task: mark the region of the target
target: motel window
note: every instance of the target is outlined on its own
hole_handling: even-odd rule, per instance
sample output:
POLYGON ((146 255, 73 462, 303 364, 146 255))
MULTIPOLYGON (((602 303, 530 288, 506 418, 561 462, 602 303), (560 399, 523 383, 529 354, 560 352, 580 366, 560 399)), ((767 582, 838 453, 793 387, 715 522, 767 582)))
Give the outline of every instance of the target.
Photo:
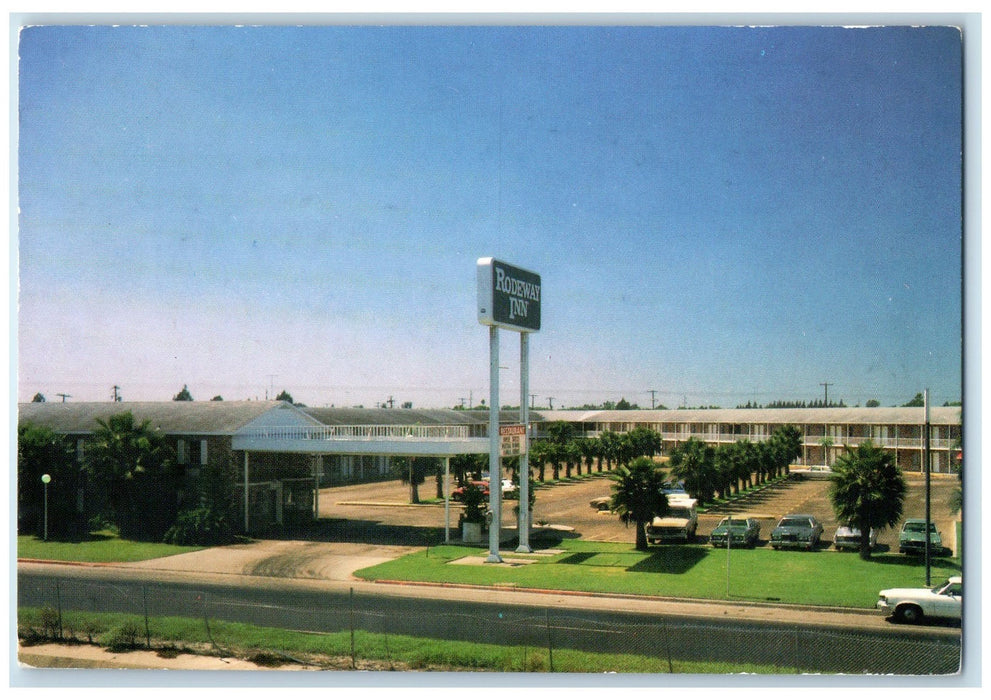
POLYGON ((187 443, 185 439, 179 439, 177 442, 177 458, 178 464, 183 465, 188 464, 189 459, 187 443))
POLYGON ((200 465, 204 466, 208 464, 208 441, 204 439, 200 441, 200 459, 199 461, 200 465))

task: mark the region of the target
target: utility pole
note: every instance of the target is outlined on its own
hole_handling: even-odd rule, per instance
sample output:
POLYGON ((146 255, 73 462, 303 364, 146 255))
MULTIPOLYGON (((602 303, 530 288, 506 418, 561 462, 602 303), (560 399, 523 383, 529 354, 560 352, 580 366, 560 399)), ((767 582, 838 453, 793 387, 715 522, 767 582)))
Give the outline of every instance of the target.
POLYGON ((548 397, 549 406, 549 410, 553 410, 553 398, 555 397, 548 397))
POLYGON ((820 385, 824 386, 825 392, 825 400, 824 407, 828 407, 829 406, 828 397, 828 386, 830 386, 834 384, 832 383, 822 382, 824 383, 820 383, 820 385))
POLYGON ((113 385, 113 402, 121 402, 122 398, 119 393, 121 387, 117 385, 113 385))
POLYGON ((647 392, 651 394, 651 409, 653 410, 655 407, 655 394, 658 392, 655 390, 647 390, 647 392))
POLYGON ((530 394, 530 405, 531 409, 533 409, 535 405, 535 398, 538 396, 535 394, 530 394))
POLYGON ((58 393, 55 395, 62 397, 62 402, 65 403, 67 398, 71 398, 72 395, 71 395, 64 393, 58 393))

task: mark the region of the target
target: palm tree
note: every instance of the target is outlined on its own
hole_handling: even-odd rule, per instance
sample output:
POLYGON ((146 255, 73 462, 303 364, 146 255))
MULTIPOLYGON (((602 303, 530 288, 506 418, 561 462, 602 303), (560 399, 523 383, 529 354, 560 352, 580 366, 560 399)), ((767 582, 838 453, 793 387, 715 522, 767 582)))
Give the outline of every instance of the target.
POLYGON ((754 478, 754 474, 758 471, 760 454, 756 444, 746 439, 743 439, 736 442, 738 452, 737 475, 741 488, 747 489, 752 486, 754 478))
POLYGON ((400 459, 394 467, 403 484, 409 484, 411 488, 411 504, 420 504, 418 487, 425 482, 426 476, 431 470, 437 468, 437 459, 426 457, 408 457, 400 459))
POLYGON ((714 451, 713 467, 716 479, 715 484, 716 491, 720 498, 724 498, 734 485, 738 485, 736 477, 739 459, 739 449, 736 443, 720 444, 714 451))
POLYGON ((529 466, 536 467, 538 474, 538 479, 542 484, 545 480, 545 472, 546 464, 549 460, 550 443, 544 440, 536 440, 529 445, 529 466))
POLYGON ((106 421, 99 419, 91 441, 86 446, 86 469, 94 483, 103 487, 110 512, 122 536, 145 540, 160 540, 175 518, 177 511, 177 497, 179 474, 172 453, 160 432, 152 428, 150 419, 136 424, 131 411, 109 416, 106 421))
POLYGON ((833 467, 834 474, 830 488, 830 495, 837 518, 842 522, 860 530, 860 557, 866 561, 871 556, 869 536, 872 528, 879 530, 896 525, 901 518, 907 488, 905 480, 892 455, 868 441, 853 450, 849 449, 839 457, 833 467))
MULTIPOLYGON (((586 473, 591 474, 593 470, 593 461, 597 454, 598 450, 597 439, 583 437, 575 440, 575 444, 577 447, 581 456, 585 461, 586 473)), ((601 463, 599 470, 601 473, 601 463)))
POLYGON ((624 524, 634 523, 636 529, 635 546, 637 550, 646 551, 648 547, 646 532, 646 525, 656 517, 663 516, 667 510, 667 500, 663 490, 664 474, 650 458, 641 457, 634 460, 627 466, 620 465, 612 477, 615 482, 612 488, 610 508, 617 513, 624 524))
POLYGON ((783 473, 788 475, 790 464, 802 454, 802 438, 800 429, 793 425, 785 425, 775 429, 768 441, 773 461, 771 469, 775 477, 783 473))
POLYGON ((619 434, 606 430, 599 437, 599 441, 601 449, 600 456, 600 460, 605 458, 607 471, 612 469, 614 460, 617 460, 619 455, 621 442, 619 434))
POLYGON ((697 499, 700 506, 705 504, 711 497, 715 486, 716 478, 714 463, 714 451, 712 447, 693 437, 675 447, 671 452, 668 464, 672 467, 671 472, 672 476, 684 482, 686 490, 691 496, 697 499))
POLYGON ((566 472, 567 478, 571 479, 571 470, 574 466, 577 470, 577 475, 581 476, 581 453, 576 443, 573 440, 563 445, 563 456, 566 466, 566 472))

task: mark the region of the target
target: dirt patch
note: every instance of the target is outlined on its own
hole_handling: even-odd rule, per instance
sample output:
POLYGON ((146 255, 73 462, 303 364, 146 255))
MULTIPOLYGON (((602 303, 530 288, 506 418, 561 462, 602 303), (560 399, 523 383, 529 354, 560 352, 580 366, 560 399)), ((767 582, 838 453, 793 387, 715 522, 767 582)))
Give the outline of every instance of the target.
POLYGON ((38 669, 47 668, 161 670, 179 670, 202 671, 229 670, 239 671, 252 670, 318 670, 321 666, 300 664, 290 662, 277 665, 260 665, 246 659, 194 653, 163 654, 153 650, 138 650, 123 652, 112 652, 102 647, 86 644, 71 645, 50 643, 31 646, 20 646, 18 650, 18 660, 22 667, 38 669))

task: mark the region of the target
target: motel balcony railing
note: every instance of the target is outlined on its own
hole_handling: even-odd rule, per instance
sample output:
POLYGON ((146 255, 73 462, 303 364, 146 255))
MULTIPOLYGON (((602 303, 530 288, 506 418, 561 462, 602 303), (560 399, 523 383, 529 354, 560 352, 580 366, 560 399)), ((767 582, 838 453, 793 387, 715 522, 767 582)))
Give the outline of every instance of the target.
POLYGON ((436 440, 440 441, 465 440, 471 438, 467 426, 431 425, 339 425, 335 426, 290 426, 249 428, 238 433, 239 437, 255 440, 276 440, 359 441, 436 440))
MULTIPOLYGON (((856 447, 869 441, 876 446, 888 449, 901 449, 922 450, 924 446, 922 437, 879 437, 857 436, 844 437, 840 436, 807 435, 803 437, 803 447, 822 447, 825 439, 831 448, 856 447)), ((748 440, 752 442, 763 442, 770 438, 770 433, 743 434, 719 432, 685 432, 676 431, 659 433, 665 443, 682 442, 692 438, 711 444, 724 443, 733 443, 740 440, 748 440)), ((951 438, 934 438, 930 439, 930 448, 936 450, 945 450, 954 449, 959 441, 951 438)), ((602 433, 598 431, 589 431, 588 437, 599 437, 602 433)))

